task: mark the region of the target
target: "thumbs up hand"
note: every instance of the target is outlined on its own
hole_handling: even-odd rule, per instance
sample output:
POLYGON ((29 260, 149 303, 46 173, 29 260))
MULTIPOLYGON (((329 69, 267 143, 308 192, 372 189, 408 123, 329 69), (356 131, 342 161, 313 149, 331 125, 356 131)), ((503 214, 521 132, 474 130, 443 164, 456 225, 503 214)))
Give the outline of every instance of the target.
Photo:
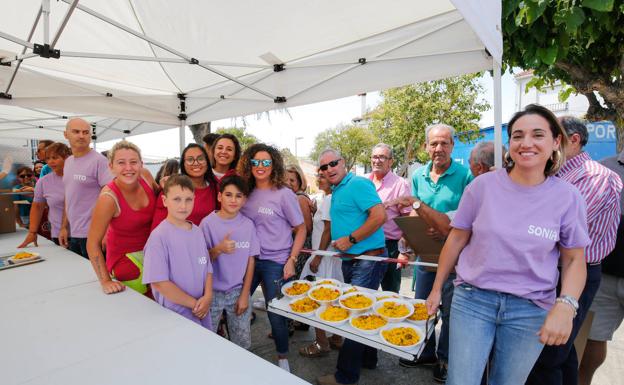
POLYGON ((230 239, 231 233, 232 232, 228 232, 224 238, 218 245, 218 247, 222 253, 232 254, 235 250, 235 241, 230 239))

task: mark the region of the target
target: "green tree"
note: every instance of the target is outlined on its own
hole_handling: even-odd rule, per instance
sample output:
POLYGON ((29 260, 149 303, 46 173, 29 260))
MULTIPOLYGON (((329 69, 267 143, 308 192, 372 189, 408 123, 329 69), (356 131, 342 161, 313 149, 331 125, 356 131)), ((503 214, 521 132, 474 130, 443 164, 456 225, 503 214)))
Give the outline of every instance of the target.
POLYGON ((298 159, 292 153, 287 147, 280 149, 280 152, 282 156, 285 165, 299 165, 298 159))
POLYGON ((520 67, 526 70, 532 69, 536 77, 529 85, 539 88, 551 85, 559 81, 567 85, 560 94, 560 98, 563 102, 573 92, 582 94, 589 100, 589 106, 586 116, 587 120, 612 120, 617 128, 618 151, 624 147, 624 0, 503 0, 502 20, 504 45, 504 62, 510 67, 520 67))
POLYGON ((416 84, 387 90, 382 93, 383 100, 379 106, 370 113, 370 127, 379 139, 393 147, 395 154, 395 166, 403 166, 416 159, 422 162, 428 160, 424 149, 425 138, 424 130, 427 126, 437 123, 443 123, 454 127, 462 140, 476 139, 478 132, 478 123, 482 112, 490 108, 489 104, 478 97, 484 88, 479 81, 480 74, 473 74, 416 84))
POLYGON ((310 156, 316 162, 319 156, 322 151, 328 148, 332 148, 340 151, 345 161, 346 167, 350 170, 355 164, 359 164, 363 165, 368 163, 372 147, 376 144, 377 138, 368 128, 354 125, 340 125, 336 127, 328 129, 318 134, 315 139, 315 144, 310 156))
POLYGON ((229 133, 237 137, 241 146, 243 152, 249 145, 259 142, 259 139, 253 135, 246 132, 246 127, 230 127, 228 128, 218 128, 216 131, 217 134, 229 133))

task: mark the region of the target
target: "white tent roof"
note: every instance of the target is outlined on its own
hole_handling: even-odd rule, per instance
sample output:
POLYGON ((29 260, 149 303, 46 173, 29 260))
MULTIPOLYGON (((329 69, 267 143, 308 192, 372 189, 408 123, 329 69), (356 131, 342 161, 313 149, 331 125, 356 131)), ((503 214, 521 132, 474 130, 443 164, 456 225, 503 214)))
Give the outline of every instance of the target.
POLYGON ((0 56, 5 66, 0 66, 0 92, 10 94, 11 98, 0 98, 0 137, 57 137, 64 124, 64 116, 80 115, 97 124, 98 141, 177 126, 183 121, 190 124, 305 104, 492 68, 492 59, 500 63, 502 52, 500 25, 501 1, 440 0, 436 1, 395 0, 391 2, 367 0, 319 0, 308 2, 285 0, 246 1, 156 0, 75 0, 14 0, 2 4, 0 15, 0 56), (60 51, 60 58, 44 58, 32 53, 34 45, 46 42, 60 51), (183 94, 185 111, 181 111, 179 94, 183 94), (37 18, 43 3, 44 12, 37 18), (50 9, 48 23, 45 10, 50 9))

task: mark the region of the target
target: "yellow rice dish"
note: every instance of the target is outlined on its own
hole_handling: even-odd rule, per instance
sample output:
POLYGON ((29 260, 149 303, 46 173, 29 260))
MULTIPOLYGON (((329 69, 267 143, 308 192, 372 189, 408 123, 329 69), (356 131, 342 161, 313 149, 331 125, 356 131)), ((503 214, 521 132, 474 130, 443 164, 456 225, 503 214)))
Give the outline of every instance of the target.
POLYGON ((28 252, 17 252, 13 258, 15 260, 25 259, 33 257, 35 255, 28 252))
POLYGON ((317 285, 328 285, 339 286, 336 283, 336 282, 329 280, 323 280, 319 282, 318 281, 317 285))
POLYGON ((371 299, 361 294, 357 294, 341 300, 341 304, 346 307, 352 309, 362 309, 370 307, 374 303, 371 299))
POLYGON ((294 302, 289 305, 294 312, 299 313, 309 313, 319 308, 321 305, 307 297, 305 297, 294 302))
POLYGON ((378 301, 384 300, 385 299, 398 298, 398 296, 392 295, 383 295, 376 297, 378 301))
POLYGON ((397 327, 380 332, 385 340, 394 345, 406 347, 416 345, 420 340, 419 336, 414 329, 407 327, 397 327))
POLYGON ((349 317, 349 312, 348 310, 338 306, 328 306, 326 310, 322 311, 319 316, 322 320, 332 322, 337 322, 345 320, 349 317))
POLYGON ((423 321, 428 319, 428 312, 425 304, 423 303, 415 303, 414 306, 414 310, 413 314, 407 319, 414 321, 423 321))
POLYGON ((359 329, 364 330, 374 330, 386 325, 387 321, 383 318, 377 315, 360 315, 360 316, 353 318, 351 322, 353 326, 359 329))
POLYGON ((306 283, 295 282, 293 285, 285 289, 285 291, 288 295, 293 296, 301 295, 306 293, 311 287, 311 285, 306 283))
POLYGON ((339 290, 331 288, 325 287, 321 287, 313 290, 310 294, 314 299, 321 301, 332 301, 337 299, 341 294, 339 290))
POLYGON ((407 316, 410 313, 410 309, 406 305, 390 301, 385 302, 376 310, 380 315, 391 318, 398 318, 407 316))
POLYGON ((352 287, 345 291, 344 292, 343 294, 347 294, 349 293, 356 292, 359 290, 356 287, 352 286, 352 287))

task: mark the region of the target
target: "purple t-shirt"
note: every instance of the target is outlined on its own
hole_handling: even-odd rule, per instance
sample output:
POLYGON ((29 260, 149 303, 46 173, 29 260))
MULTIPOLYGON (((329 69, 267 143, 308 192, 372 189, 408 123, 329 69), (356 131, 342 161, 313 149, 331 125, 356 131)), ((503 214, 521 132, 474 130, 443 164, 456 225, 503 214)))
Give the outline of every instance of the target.
POLYGON ((58 238, 59 233, 62 222, 62 218, 64 206, 64 187, 62 177, 53 172, 52 172, 39 179, 35 186, 34 197, 34 202, 47 203, 49 209, 48 216, 51 226, 51 236, 54 238, 58 238))
MULTIPOLYGON (((165 219, 151 233, 144 250, 144 260, 143 283, 147 284, 155 282, 170 281, 190 296, 197 299, 203 296, 207 275, 212 273, 212 268, 202 231, 194 224, 190 230, 181 229, 165 219)), ((201 320, 193 315, 191 309, 171 302, 156 290, 152 288, 155 300, 163 306, 211 330, 210 314, 201 320)))
POLYGON ((283 187, 279 189, 254 189, 240 213, 251 219, 256 227, 257 234, 260 244, 260 260, 271 260, 283 264, 288 259, 293 241, 292 228, 303 223, 303 216, 296 195, 289 188, 283 187))
POLYGON ((88 233, 91 220, 92 212, 101 189, 113 179, 108 167, 108 162, 106 158, 93 149, 83 156, 78 158, 71 156, 65 160, 64 169, 63 182, 65 189, 66 212, 70 227, 70 236, 77 238, 86 238, 88 233))
POLYGON ((456 285, 464 282, 482 289, 509 293, 532 301, 537 305, 547 310, 555 303, 555 290, 558 279, 559 246, 566 248, 583 248, 591 242, 588 235, 585 201, 575 187, 559 178, 549 177, 538 186, 523 186, 513 182, 504 168, 480 176, 467 186, 451 225, 455 228, 472 231, 471 238, 461 252, 456 269, 457 274, 456 285))
POLYGON ((224 219, 218 216, 216 212, 213 212, 201 221, 200 228, 203 232, 208 250, 222 241, 229 232, 230 234, 230 239, 234 241, 236 246, 235 250, 232 254, 223 253, 219 255, 215 261, 212 261, 213 267, 213 290, 226 292, 242 286, 247 267, 248 261, 250 256, 256 256, 260 254, 260 247, 253 222, 248 218, 239 213, 235 218, 229 219, 224 219))

